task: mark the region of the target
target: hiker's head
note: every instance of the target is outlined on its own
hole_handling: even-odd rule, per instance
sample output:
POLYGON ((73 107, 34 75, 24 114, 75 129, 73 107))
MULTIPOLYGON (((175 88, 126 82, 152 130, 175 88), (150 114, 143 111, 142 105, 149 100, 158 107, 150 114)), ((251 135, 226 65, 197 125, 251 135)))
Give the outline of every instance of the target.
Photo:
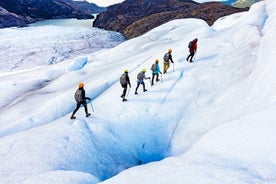
POLYGON ((142 72, 146 72, 146 69, 144 68, 143 67, 142 72))
POLYGON ((196 38, 195 37, 194 42, 197 42, 199 40, 196 38))
POLYGON ((168 52, 171 53, 172 51, 172 49, 168 49, 168 52))
POLYGON ((127 73, 128 73, 128 69, 125 69, 124 72, 127 73))
POLYGON ((159 63, 159 60, 157 59, 156 58, 155 63, 159 63))
POLYGON ((78 85, 79 88, 83 88, 84 86, 84 85, 81 81, 78 85))

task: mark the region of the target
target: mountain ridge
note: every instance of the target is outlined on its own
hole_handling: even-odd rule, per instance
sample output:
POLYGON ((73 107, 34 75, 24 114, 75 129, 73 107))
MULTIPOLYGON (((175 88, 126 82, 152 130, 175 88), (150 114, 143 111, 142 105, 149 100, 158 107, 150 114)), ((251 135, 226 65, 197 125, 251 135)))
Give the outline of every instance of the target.
POLYGON ((27 0, 23 1, 19 0, 15 0, 9 1, 5 0, 0 2, 0 28, 10 27, 15 26, 19 27, 26 26, 27 24, 35 22, 41 20, 64 18, 90 19, 94 18, 93 13, 98 13, 105 10, 105 8, 99 7, 93 3, 89 3, 85 1, 58 0, 45 0, 29 1, 27 0))
POLYGON ((205 20, 209 25, 213 24, 218 18, 231 14, 243 11, 247 11, 249 8, 237 8, 223 4, 224 3, 215 2, 199 3, 188 0, 171 0, 167 1, 161 0, 126 0, 124 2, 110 6, 103 12, 98 15, 93 23, 93 26, 96 27, 119 32, 125 35, 127 39, 133 38, 139 36, 156 27, 162 24, 175 19, 188 18, 197 18, 205 20))

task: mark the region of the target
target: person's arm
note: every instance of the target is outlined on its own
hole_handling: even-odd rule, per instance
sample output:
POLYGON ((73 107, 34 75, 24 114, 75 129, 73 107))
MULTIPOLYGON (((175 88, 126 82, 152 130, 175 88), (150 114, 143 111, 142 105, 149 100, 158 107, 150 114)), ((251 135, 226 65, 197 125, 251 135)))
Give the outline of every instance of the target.
POLYGON ((169 61, 170 59, 173 64, 174 62, 172 58, 172 55, 170 53, 169 57, 169 61))
POLYGON ((157 65, 157 69, 158 73, 162 74, 161 70, 160 72, 160 67, 158 63, 157 65))
POLYGON ((90 100, 92 99, 90 98, 85 96, 85 90, 82 90, 82 97, 83 101, 90 100))
POLYGON ((131 88, 131 85, 130 80, 128 74, 126 77, 127 82, 131 88))
POLYGON ((150 79, 150 77, 146 77, 145 72, 143 75, 144 80, 145 79, 150 79))

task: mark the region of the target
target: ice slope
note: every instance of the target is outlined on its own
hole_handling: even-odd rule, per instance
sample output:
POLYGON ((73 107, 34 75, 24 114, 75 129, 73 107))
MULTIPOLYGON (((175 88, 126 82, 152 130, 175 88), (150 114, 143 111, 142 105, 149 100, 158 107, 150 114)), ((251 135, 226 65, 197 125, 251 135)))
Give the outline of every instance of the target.
POLYGON ((211 28, 204 21, 196 19, 185 19, 172 21, 157 28, 140 37, 127 41, 112 49, 99 51, 87 56, 83 56, 54 65, 35 67, 31 69, 5 73, 0 75, 1 85, 0 89, 1 97, 0 122, 0 183, 97 183, 120 173, 120 174, 101 183, 220 183, 276 183, 275 134, 275 80, 274 64, 275 52, 274 32, 276 17, 274 11, 276 4, 274 0, 267 0, 251 7, 249 12, 236 19, 228 17, 226 21, 235 19, 236 23, 229 27, 224 23, 211 28), (151 87, 146 80, 147 92, 143 93, 140 87, 138 96, 134 95, 137 74, 143 67, 148 69, 147 75, 150 76, 149 68, 156 58, 161 59, 168 48, 172 48, 175 63, 163 77, 163 81, 151 87), (94 113, 89 103, 89 110, 94 116, 85 119, 83 108, 78 111, 76 120, 69 119, 75 105, 73 95, 79 81, 84 82, 87 95, 92 98, 94 113), (125 68, 129 69, 132 86, 126 103, 122 103, 120 97, 122 90, 118 81, 120 75, 125 68), (194 63, 186 63, 187 43, 196 36, 199 40, 198 52, 194 63))
POLYGON ((92 20, 86 20, 64 19, 66 20, 45 21, 46 25, 42 26, 35 26, 43 23, 39 22, 28 28, 12 28, 0 29, 0 55, 1 59, 0 66, 0 71, 3 72, 16 71, 24 69, 29 69, 38 66, 42 66, 54 64, 65 61, 69 59, 72 59, 80 55, 86 55, 99 50, 113 47, 124 41, 124 37, 120 34, 115 32, 101 30, 96 28, 92 28, 92 20), (90 22, 91 26, 85 25, 80 25, 88 22, 90 22), (47 24, 48 22, 52 22, 55 26, 47 24))

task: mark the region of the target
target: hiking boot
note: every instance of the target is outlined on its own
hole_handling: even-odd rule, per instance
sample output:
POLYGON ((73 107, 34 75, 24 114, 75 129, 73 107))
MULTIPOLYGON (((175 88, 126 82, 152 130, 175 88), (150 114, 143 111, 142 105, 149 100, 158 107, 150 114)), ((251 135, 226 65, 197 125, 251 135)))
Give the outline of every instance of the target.
POLYGON ((143 92, 146 92, 147 90, 148 89, 144 89, 143 92))
POLYGON ((119 97, 124 98, 124 95, 123 94, 119 97))
POLYGON ((122 101, 124 101, 122 102, 126 101, 128 100, 124 98, 122 101))
POLYGON ((156 79, 156 82, 160 81, 160 79, 156 79))
POLYGON ((87 116, 85 117, 88 117, 92 114, 89 113, 85 115, 87 116))
POLYGON ((71 116, 70 120, 71 119, 76 119, 76 117, 75 116, 71 116))
POLYGON ((135 92, 135 96, 136 95, 139 93, 135 92))
POLYGON ((186 61, 188 61, 188 58, 186 58, 186 61))

